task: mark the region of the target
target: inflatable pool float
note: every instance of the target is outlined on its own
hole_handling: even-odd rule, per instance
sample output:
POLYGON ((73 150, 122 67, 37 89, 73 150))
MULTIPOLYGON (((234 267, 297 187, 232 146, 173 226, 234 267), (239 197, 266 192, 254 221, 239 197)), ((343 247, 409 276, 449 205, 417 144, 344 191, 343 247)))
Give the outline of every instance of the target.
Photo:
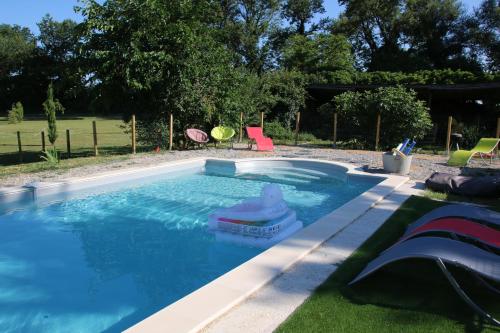
POLYGON ((243 244, 264 247, 270 246, 286 238, 298 230, 302 228, 302 222, 297 220, 295 211, 289 209, 283 198, 282 192, 278 185, 271 184, 264 186, 260 197, 247 199, 240 203, 232 207, 219 209, 209 216, 208 226, 210 230, 216 234, 217 240, 228 241, 243 244))

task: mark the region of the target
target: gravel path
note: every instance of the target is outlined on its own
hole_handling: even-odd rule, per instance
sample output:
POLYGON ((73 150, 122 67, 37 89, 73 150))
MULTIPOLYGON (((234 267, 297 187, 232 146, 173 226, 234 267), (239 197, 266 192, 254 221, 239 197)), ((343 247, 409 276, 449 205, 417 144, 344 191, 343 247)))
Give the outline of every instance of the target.
MULTIPOLYGON (((146 166, 154 165, 163 162, 198 157, 238 158, 263 157, 311 158, 349 163, 362 167, 368 172, 384 173, 382 166, 382 153, 371 151, 349 150, 342 150, 327 148, 319 148, 303 146, 277 146, 274 152, 263 152, 249 151, 244 144, 235 144, 234 149, 217 149, 211 148, 200 150, 174 151, 156 154, 150 153, 131 156, 129 159, 102 164, 79 167, 68 170, 58 170, 12 175, 0 180, 0 186, 18 186, 34 181, 54 181, 72 177, 91 175, 104 171, 141 165, 146 166)), ((454 174, 459 174, 461 170, 455 167, 446 166, 447 156, 416 154, 413 159, 410 177, 414 180, 424 180, 436 171, 454 174)), ((500 162, 497 158, 491 165, 486 165, 478 160, 471 161, 471 168, 463 170, 465 174, 500 172, 500 162)))

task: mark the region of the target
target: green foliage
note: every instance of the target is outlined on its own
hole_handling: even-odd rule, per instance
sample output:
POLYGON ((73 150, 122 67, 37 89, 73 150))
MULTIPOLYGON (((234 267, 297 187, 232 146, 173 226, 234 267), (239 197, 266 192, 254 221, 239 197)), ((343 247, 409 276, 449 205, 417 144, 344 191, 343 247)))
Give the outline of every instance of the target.
POLYGON ((56 113, 64 113, 64 108, 58 99, 54 99, 53 87, 50 83, 47 92, 47 98, 43 105, 44 111, 47 117, 48 125, 48 134, 49 142, 54 145, 58 137, 56 121, 56 113))
POLYGON ((275 106, 275 110, 278 112, 276 116, 285 126, 286 128, 290 128, 296 115, 301 109, 305 107, 305 103, 307 95, 306 86, 306 80, 303 74, 297 71, 291 71, 281 70, 267 73, 263 78, 265 87, 263 93, 270 97, 270 106, 275 106))
POLYGON ((323 34, 319 34, 309 37, 297 34, 290 37, 283 48, 283 64, 285 68, 292 69, 307 73, 326 72, 333 72, 341 70, 349 71, 353 71, 354 60, 352 54, 350 45, 348 41, 343 35, 323 34))
MULTIPOLYGON (((284 3, 283 7, 282 16, 286 19, 293 25, 295 25, 296 29, 296 33, 302 35, 306 35, 306 24, 310 23, 315 14, 326 12, 323 6, 323 0, 289 0, 284 3)), ((314 31, 316 27, 313 24, 312 30, 314 31)))
POLYGON ((19 72, 22 68, 23 64, 29 56, 30 57, 35 48, 35 40, 29 29, 15 25, 11 26, 6 24, 0 24, 0 77, 5 77, 13 73, 19 72))
MULTIPOLYGON (((399 86, 395 87, 380 88, 374 91, 354 92, 347 92, 335 97, 333 101, 342 123, 358 127, 365 133, 365 138, 368 142, 372 141, 375 136, 375 127, 377 114, 381 114, 381 122, 380 143, 383 148, 389 149, 394 147, 406 137, 412 138, 418 140, 424 137, 427 131, 431 130, 432 124, 427 108, 422 101, 418 100, 415 92, 399 86)), ((329 107, 328 105, 322 108, 329 107)))
POLYGON ((472 149, 479 141, 483 136, 484 138, 484 133, 487 133, 486 128, 482 127, 478 125, 464 125, 462 124, 460 132, 462 133, 461 149, 472 149))
POLYGON ((264 131, 265 135, 274 139, 283 140, 290 140, 294 139, 294 134, 292 130, 288 128, 285 128, 281 123, 277 121, 273 121, 265 124, 264 131))
POLYGON ((23 121, 24 117, 24 110, 23 106, 21 102, 16 102, 18 103, 13 104, 11 108, 8 112, 8 122, 12 124, 19 123, 23 121))
POLYGON ((349 36, 356 53, 359 67, 374 71, 413 71, 432 68, 441 69, 451 68, 456 69, 480 70, 480 60, 477 55, 468 49, 470 44, 469 28, 470 24, 464 24, 468 18, 459 0, 403 0, 342 0, 338 2, 345 7, 345 11, 333 26, 333 31, 343 33, 349 36))
POLYGON ((345 84, 349 85, 356 84, 360 85, 381 84, 393 85, 402 84, 454 84, 465 83, 494 82, 500 80, 500 72, 479 74, 461 70, 442 69, 444 70, 423 70, 410 73, 381 71, 371 72, 337 71, 320 73, 322 75, 314 76, 309 80, 313 82, 335 84, 345 84))
POLYGON ((56 147, 52 147, 52 148, 47 149, 41 153, 43 154, 40 158, 45 161, 49 164, 54 166, 58 164, 60 160, 59 159, 59 155, 57 150, 56 147))

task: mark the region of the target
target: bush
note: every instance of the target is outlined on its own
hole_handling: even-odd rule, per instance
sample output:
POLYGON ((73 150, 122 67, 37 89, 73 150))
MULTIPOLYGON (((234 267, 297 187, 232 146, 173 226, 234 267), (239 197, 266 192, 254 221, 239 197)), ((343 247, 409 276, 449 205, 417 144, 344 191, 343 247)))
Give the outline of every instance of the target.
POLYGON ((265 123, 264 130, 265 135, 274 139, 281 140, 290 140, 294 139, 294 135, 293 131, 281 125, 282 124, 276 121, 273 122, 265 123))
POLYGON ((462 133, 461 149, 472 149, 484 135, 485 131, 486 133, 486 128, 476 125, 464 126, 466 125, 462 126, 461 135, 462 133))
MULTIPOLYGON (((281 125, 282 123, 275 121, 265 124, 264 131, 266 136, 270 137, 277 140, 291 140, 289 141, 295 140, 295 132, 292 130, 281 125)), ((307 142, 316 141, 317 139, 313 134, 305 132, 299 132, 298 141, 307 142)))
POLYGON ((406 89, 400 86, 392 87, 380 88, 374 91, 354 92, 347 92, 335 97, 333 101, 342 120, 344 122, 359 128, 365 135, 366 144, 373 144, 375 138, 377 113, 381 115, 380 146, 385 149, 389 149, 394 147, 406 137, 417 140, 422 139, 425 135, 432 127, 432 123, 429 115, 429 111, 422 101, 418 100, 415 91, 406 89))
POLYGON ((23 106, 21 102, 18 102, 13 104, 11 109, 8 112, 8 122, 12 124, 18 123, 23 121, 24 117, 24 110, 23 106))

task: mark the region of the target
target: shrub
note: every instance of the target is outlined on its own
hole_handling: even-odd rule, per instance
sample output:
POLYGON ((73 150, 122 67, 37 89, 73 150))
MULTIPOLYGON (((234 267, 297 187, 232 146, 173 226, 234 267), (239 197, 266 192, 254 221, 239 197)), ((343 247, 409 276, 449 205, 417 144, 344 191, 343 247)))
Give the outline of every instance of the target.
POLYGON ((50 83, 47 92, 47 98, 43 105, 44 110, 47 117, 48 125, 48 137, 50 144, 54 145, 56 140, 58 136, 56 122, 56 113, 64 113, 64 108, 58 99, 54 99, 53 87, 52 83, 50 83))
POLYGON ((54 166, 59 163, 59 157, 57 149, 54 147, 52 147, 42 152, 43 155, 39 157, 44 160, 49 164, 54 166))
POLYGON ((347 92, 337 96, 333 100, 337 110, 343 121, 353 126, 359 127, 365 134, 366 143, 373 143, 375 138, 377 114, 381 114, 380 146, 385 149, 394 147, 406 137, 418 140, 423 138, 432 126, 428 108, 418 99, 415 91, 406 89, 400 86, 390 87, 380 88, 374 91, 354 92, 347 92))
POLYGON ((461 130, 462 138, 461 145, 461 149, 469 149, 473 148, 484 135, 485 131, 486 133, 486 128, 478 126, 479 125, 473 125, 467 126, 463 125, 461 130))
POLYGON ((24 110, 23 106, 21 102, 18 102, 13 104, 11 109, 8 112, 8 122, 12 124, 18 123, 23 121, 24 117, 24 110))
POLYGON ((265 124, 264 129, 265 135, 274 139, 283 140, 290 140, 294 139, 294 133, 289 129, 281 125, 282 124, 276 121, 274 121, 265 124))

